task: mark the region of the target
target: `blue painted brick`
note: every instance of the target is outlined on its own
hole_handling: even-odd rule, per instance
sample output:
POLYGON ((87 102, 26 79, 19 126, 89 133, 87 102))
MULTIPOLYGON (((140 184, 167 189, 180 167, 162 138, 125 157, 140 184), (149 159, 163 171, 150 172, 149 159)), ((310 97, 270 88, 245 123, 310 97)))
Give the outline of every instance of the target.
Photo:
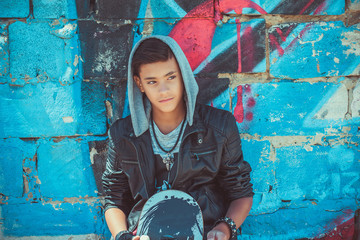
POLYGON ((48 236, 65 235, 88 234, 99 234, 103 233, 104 223, 103 214, 98 201, 87 203, 84 201, 80 201, 75 203, 63 203, 49 202, 21 204, 15 204, 1 205, 1 209, 3 221, 3 228, 4 236, 8 237, 35 236, 48 236))
POLYGON ((0 21, 0 83, 4 83, 8 81, 7 79, 9 75, 9 58, 8 41, 8 37, 7 24, 0 21))
POLYGON ((9 25, 9 43, 11 84, 23 85, 29 82, 31 83, 42 82, 51 80, 56 82, 69 83, 73 82, 77 77, 79 70, 79 60, 80 52, 77 39, 71 39, 77 28, 76 22, 67 22, 66 24, 58 22, 51 23, 46 21, 32 21, 28 23, 17 21, 9 25), (63 25, 63 29, 58 27, 63 25))
POLYGON ((347 111, 348 100, 346 87, 341 83, 331 83, 319 82, 315 83, 283 81, 276 82, 246 85, 241 85, 232 91, 232 110, 235 116, 239 115, 238 120, 238 125, 240 133, 258 134, 262 136, 285 135, 314 135, 317 133, 326 133, 332 127, 334 131, 341 132, 340 126, 354 126, 359 125, 360 118, 356 117, 345 120, 345 115, 347 111))
POLYGON ((270 55, 270 74, 275 77, 282 78, 307 78, 335 76, 360 75, 360 67, 359 45, 355 45, 360 36, 360 24, 349 27, 345 27, 342 22, 321 22, 319 23, 312 22, 308 23, 300 23, 282 24, 271 27, 269 30, 270 50, 272 51, 270 55))
POLYGON ((359 147, 343 145, 331 146, 314 146, 310 149, 306 150, 302 147, 298 146, 283 147, 276 150, 276 155, 278 160, 276 172, 276 177, 278 184, 277 193, 282 200, 312 199, 319 201, 326 199, 339 199, 346 198, 355 199, 360 196, 358 190, 360 186, 360 176, 359 147))
POLYGON ((253 184, 253 189, 255 194, 253 198, 253 205, 251 210, 251 214, 263 214, 273 212, 281 207, 281 201, 278 197, 276 193, 276 189, 277 181, 275 177, 276 173, 275 155, 272 153, 270 143, 269 141, 244 140, 243 138, 242 143, 242 148, 244 156, 244 160, 248 162, 251 166, 252 170, 251 175, 251 181, 253 184))
POLYGON ((328 0, 320 1, 298 0, 289 0, 285 1, 281 0, 252 0, 250 4, 244 1, 219 1, 219 9, 222 13, 253 14, 277 14, 300 15, 342 15, 345 11, 345 0, 328 0))
POLYGON ((23 193, 24 188, 23 181, 23 162, 26 158, 29 159, 34 159, 36 151, 36 143, 30 142, 25 142, 19 139, 13 138, 0 140, 0 151, 1 155, 0 168, 0 193, 6 196, 15 197, 21 197, 23 193))
POLYGON ((77 17, 76 6, 76 1, 74 0, 59 0, 55 1, 49 0, 32 0, 33 4, 33 9, 34 17, 37 18, 58 18, 63 17, 69 19, 76 19, 77 17))
POLYGON ((60 83, 47 82, 34 85, 27 85, 23 87, 14 87, 7 85, 0 85, 0 98, 2 103, 0 106, 0 113, 3 123, 7 128, 0 128, 0 135, 2 138, 11 137, 23 137, 66 136, 80 134, 103 134, 106 132, 105 97, 105 91, 102 85, 96 84, 92 84, 89 90, 89 84, 80 82, 76 82, 71 85, 62 86, 60 83))
POLYGON ((50 141, 41 143, 38 150, 38 177, 42 183, 40 189, 43 197, 61 200, 64 198, 74 197, 97 196, 97 190, 95 182, 95 178, 93 172, 90 159, 89 148, 86 140, 78 139, 64 139, 63 141, 57 142, 50 141))
POLYGON ((242 141, 242 148, 244 156, 244 160, 248 162, 252 168, 251 178, 254 185, 253 187, 255 192, 270 192, 275 186, 275 169, 274 164, 275 156, 271 159, 270 141, 243 140, 242 141))
POLYGON ((248 216, 242 226, 242 239, 299 239, 318 236, 331 230, 342 223, 354 217, 354 211, 357 209, 355 200, 347 199, 343 199, 342 201, 332 200, 324 201, 317 204, 312 204, 305 208, 301 207, 279 209, 270 214, 265 214, 250 216, 248 216))
POLYGON ((18 0, 14 1, 12 0, 3 0, 1 1, 0 2, 0 10, 1 8, 0 14, 0 18, 24 18, 29 16, 30 10, 29 0, 18 0))

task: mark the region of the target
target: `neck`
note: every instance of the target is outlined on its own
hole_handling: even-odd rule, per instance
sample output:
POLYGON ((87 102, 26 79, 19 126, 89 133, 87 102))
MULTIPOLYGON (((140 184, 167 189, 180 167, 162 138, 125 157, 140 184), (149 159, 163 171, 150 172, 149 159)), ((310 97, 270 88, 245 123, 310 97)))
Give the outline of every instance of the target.
POLYGON ((185 117, 185 113, 186 115, 185 106, 183 105, 177 109, 173 112, 169 113, 159 112, 155 109, 153 109, 152 117, 154 121, 159 129, 163 134, 167 134, 174 130, 175 128, 179 126, 186 116, 185 117))

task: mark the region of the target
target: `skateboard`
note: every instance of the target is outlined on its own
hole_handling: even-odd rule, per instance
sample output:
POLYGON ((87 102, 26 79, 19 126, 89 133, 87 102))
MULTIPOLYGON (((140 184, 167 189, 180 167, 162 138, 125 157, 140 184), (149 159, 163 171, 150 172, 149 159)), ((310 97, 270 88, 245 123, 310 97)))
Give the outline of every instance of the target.
POLYGON ((137 232, 137 236, 148 235, 151 240, 168 240, 172 239, 183 240, 203 240, 203 219, 201 209, 195 200, 188 194, 184 192, 176 190, 166 190, 157 193, 147 200, 141 212, 137 232))

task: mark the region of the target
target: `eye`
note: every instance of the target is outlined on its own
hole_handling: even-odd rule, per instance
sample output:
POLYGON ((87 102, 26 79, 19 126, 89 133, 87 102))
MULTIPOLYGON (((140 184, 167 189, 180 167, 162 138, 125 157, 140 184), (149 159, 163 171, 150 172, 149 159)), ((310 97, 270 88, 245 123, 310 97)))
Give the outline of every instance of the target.
POLYGON ((176 78, 176 75, 173 75, 171 76, 167 79, 172 80, 176 78))
POLYGON ((152 85, 156 83, 156 81, 147 81, 148 86, 149 85, 152 85))

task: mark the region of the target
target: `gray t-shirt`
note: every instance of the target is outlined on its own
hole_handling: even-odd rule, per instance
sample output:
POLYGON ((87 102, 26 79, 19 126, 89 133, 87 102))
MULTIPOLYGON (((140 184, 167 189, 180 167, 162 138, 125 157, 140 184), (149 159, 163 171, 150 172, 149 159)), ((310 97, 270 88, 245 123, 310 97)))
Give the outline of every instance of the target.
POLYGON ((178 127, 171 132, 167 134, 162 133, 154 122, 155 133, 158 140, 163 149, 167 150, 167 151, 171 150, 174 146, 176 142, 179 135, 180 134, 180 139, 177 144, 173 151, 171 152, 171 156, 174 160, 174 164, 170 164, 170 169, 168 172, 165 165, 162 160, 168 154, 161 150, 157 143, 155 139, 154 132, 150 123, 150 128, 151 140, 155 159, 155 163, 156 179, 155 186, 158 191, 166 190, 171 188, 172 181, 174 177, 174 172, 172 168, 173 165, 176 164, 177 158, 182 137, 184 133, 185 126, 187 123, 185 118, 184 126, 181 133, 180 132, 183 122, 180 123, 178 127))

